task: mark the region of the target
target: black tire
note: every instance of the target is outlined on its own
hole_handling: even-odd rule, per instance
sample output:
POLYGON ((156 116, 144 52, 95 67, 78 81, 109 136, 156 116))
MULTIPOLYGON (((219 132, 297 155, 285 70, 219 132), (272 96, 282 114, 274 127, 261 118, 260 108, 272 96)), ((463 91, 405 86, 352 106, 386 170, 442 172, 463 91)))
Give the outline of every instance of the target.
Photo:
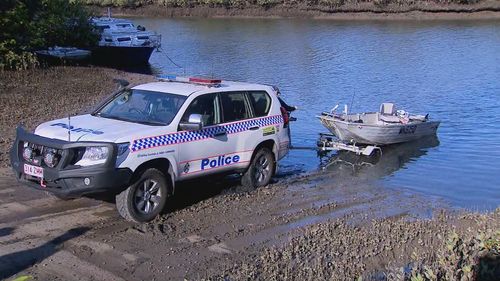
POLYGON ((160 171, 156 169, 151 168, 144 171, 140 177, 136 180, 125 190, 117 195, 116 196, 116 206, 118 211, 122 217, 129 221, 139 223, 147 222, 152 220, 163 210, 168 195, 168 182, 164 174, 160 171))
POLYGON ((275 168, 275 161, 273 153, 267 147, 262 147, 257 151, 253 157, 249 167, 242 177, 241 182, 242 186, 249 190, 251 190, 268 185, 271 179, 274 174, 275 168))

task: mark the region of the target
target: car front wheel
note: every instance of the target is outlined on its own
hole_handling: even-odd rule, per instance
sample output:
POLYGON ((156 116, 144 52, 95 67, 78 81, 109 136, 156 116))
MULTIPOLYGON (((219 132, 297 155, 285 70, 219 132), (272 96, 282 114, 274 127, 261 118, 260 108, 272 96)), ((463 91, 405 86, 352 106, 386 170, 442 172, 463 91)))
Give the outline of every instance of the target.
POLYGON ((241 182, 243 186, 250 189, 254 189, 259 187, 266 186, 270 181, 274 173, 275 167, 275 162, 273 154, 268 148, 264 147, 259 149, 252 159, 251 163, 247 171, 243 175, 241 182))
POLYGON ((116 206, 121 216, 130 221, 139 223, 151 221, 163 210, 168 194, 167 182, 164 174, 160 171, 156 169, 150 168, 143 172, 141 176, 125 190, 116 196, 116 206))

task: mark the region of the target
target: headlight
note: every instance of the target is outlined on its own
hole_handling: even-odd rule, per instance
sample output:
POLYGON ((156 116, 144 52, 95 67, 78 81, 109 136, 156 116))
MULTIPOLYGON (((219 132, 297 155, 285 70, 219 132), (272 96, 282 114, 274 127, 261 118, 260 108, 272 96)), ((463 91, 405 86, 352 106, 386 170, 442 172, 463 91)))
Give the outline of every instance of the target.
POLYGON ((44 153, 44 161, 47 166, 51 168, 55 167, 59 162, 60 156, 57 151, 58 150, 54 149, 47 148, 45 152, 44 153))
MULTIPOLYGON (((23 150, 23 158, 27 161, 31 161, 31 160, 33 156, 33 152, 32 148, 28 146, 25 146, 23 150)), ((26 145, 26 143, 24 144, 26 145)))
POLYGON ((102 147, 97 146, 95 147, 86 147, 84 153, 82 157, 79 161, 74 164, 76 165, 83 166, 87 166, 105 163, 105 162, 109 155, 109 151, 108 147, 106 147, 102 146, 102 147))

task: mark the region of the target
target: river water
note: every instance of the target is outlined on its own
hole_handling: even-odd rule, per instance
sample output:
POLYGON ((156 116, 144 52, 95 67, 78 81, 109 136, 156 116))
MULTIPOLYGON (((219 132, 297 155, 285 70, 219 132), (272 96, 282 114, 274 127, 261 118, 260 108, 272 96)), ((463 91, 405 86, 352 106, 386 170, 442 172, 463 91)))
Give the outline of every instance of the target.
POLYGON ((195 75, 211 75, 220 78, 273 84, 279 86, 286 101, 300 108, 292 115, 299 119, 292 125, 293 146, 315 147, 319 132, 327 132, 314 116, 319 113, 330 110, 336 103, 353 105, 351 111, 377 111, 381 102, 394 102, 398 107, 414 113, 429 113, 431 118, 441 120, 438 137, 386 148, 378 159, 365 159, 342 153, 332 153, 320 158, 314 150, 293 150, 280 164, 280 174, 285 175, 318 170, 321 164, 332 163, 324 173, 337 173, 339 179, 352 178, 366 180, 391 188, 418 193, 433 199, 443 200, 453 206, 477 210, 491 210, 500 205, 500 21, 347 21, 268 19, 174 19, 134 18, 135 22, 157 31, 163 35, 162 52, 154 52, 150 61, 153 72, 195 75))

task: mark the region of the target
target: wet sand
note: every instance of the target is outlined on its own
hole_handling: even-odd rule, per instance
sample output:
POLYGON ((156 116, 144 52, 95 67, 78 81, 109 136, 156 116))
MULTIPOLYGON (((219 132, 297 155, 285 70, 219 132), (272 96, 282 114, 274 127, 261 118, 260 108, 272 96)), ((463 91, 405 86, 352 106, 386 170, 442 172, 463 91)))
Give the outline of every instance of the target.
POLYGON ((119 217, 112 203, 85 198, 68 201, 61 201, 16 183, 11 172, 2 168, 0 179, 0 279, 28 275, 40 280, 196 280, 204 279, 221 280, 350 280, 363 276, 364 280, 371 280, 378 274, 396 274, 418 257, 430 264, 437 264, 436 252, 446 248, 446 241, 454 229, 460 236, 473 237, 480 231, 488 232, 500 228, 500 213, 484 214, 461 214, 438 213, 431 219, 422 217, 421 210, 433 210, 424 200, 364 185, 331 186, 327 180, 311 186, 311 180, 329 177, 323 174, 282 181, 249 193, 239 193, 237 182, 226 180, 219 182, 207 181, 184 184, 180 192, 170 199, 165 214, 151 223, 140 225, 129 224, 119 217))
POLYGON ((8 166, 7 155, 3 153, 12 141, 15 124, 22 121, 30 128, 43 121, 84 111, 115 88, 110 79, 124 77, 134 83, 149 81, 150 77, 101 68, 58 67, 47 70, 37 70, 26 74, 14 73, 0 73, 0 94, 2 150, 2 166, 0 173, 0 279, 23 275, 32 275, 37 280, 180 280, 220 279, 233 280, 249 279, 266 280, 282 279, 293 280, 351 280, 363 275, 363 280, 370 280, 382 273, 396 275, 409 263, 424 260, 433 265, 437 264, 436 252, 445 251, 448 238, 454 230, 462 237, 473 237, 480 231, 490 233, 500 228, 500 211, 484 214, 450 211, 443 211, 445 204, 402 191, 385 189, 363 180, 348 178, 339 180, 336 174, 327 171, 277 178, 272 185, 250 192, 241 192, 237 178, 213 179, 183 183, 169 200, 163 215, 151 223, 136 225, 123 221, 115 210, 112 198, 83 198, 70 201, 62 201, 18 184, 8 166))
MULTIPOLYGON (((500 19, 500 1, 486 0, 473 4, 439 4, 433 1, 416 3, 409 5, 407 3, 383 5, 377 5, 372 2, 347 2, 339 6, 317 5, 310 5, 302 3, 293 3, 270 5, 265 7, 257 5, 246 5, 242 7, 215 7, 207 5, 196 5, 188 7, 172 7, 161 5, 146 5, 134 8, 125 8, 113 7, 113 15, 118 16, 164 17, 213 17, 256 18, 306 18, 340 20, 481 20, 500 19)), ((107 8, 93 6, 92 9, 99 14, 106 14, 107 8)))

